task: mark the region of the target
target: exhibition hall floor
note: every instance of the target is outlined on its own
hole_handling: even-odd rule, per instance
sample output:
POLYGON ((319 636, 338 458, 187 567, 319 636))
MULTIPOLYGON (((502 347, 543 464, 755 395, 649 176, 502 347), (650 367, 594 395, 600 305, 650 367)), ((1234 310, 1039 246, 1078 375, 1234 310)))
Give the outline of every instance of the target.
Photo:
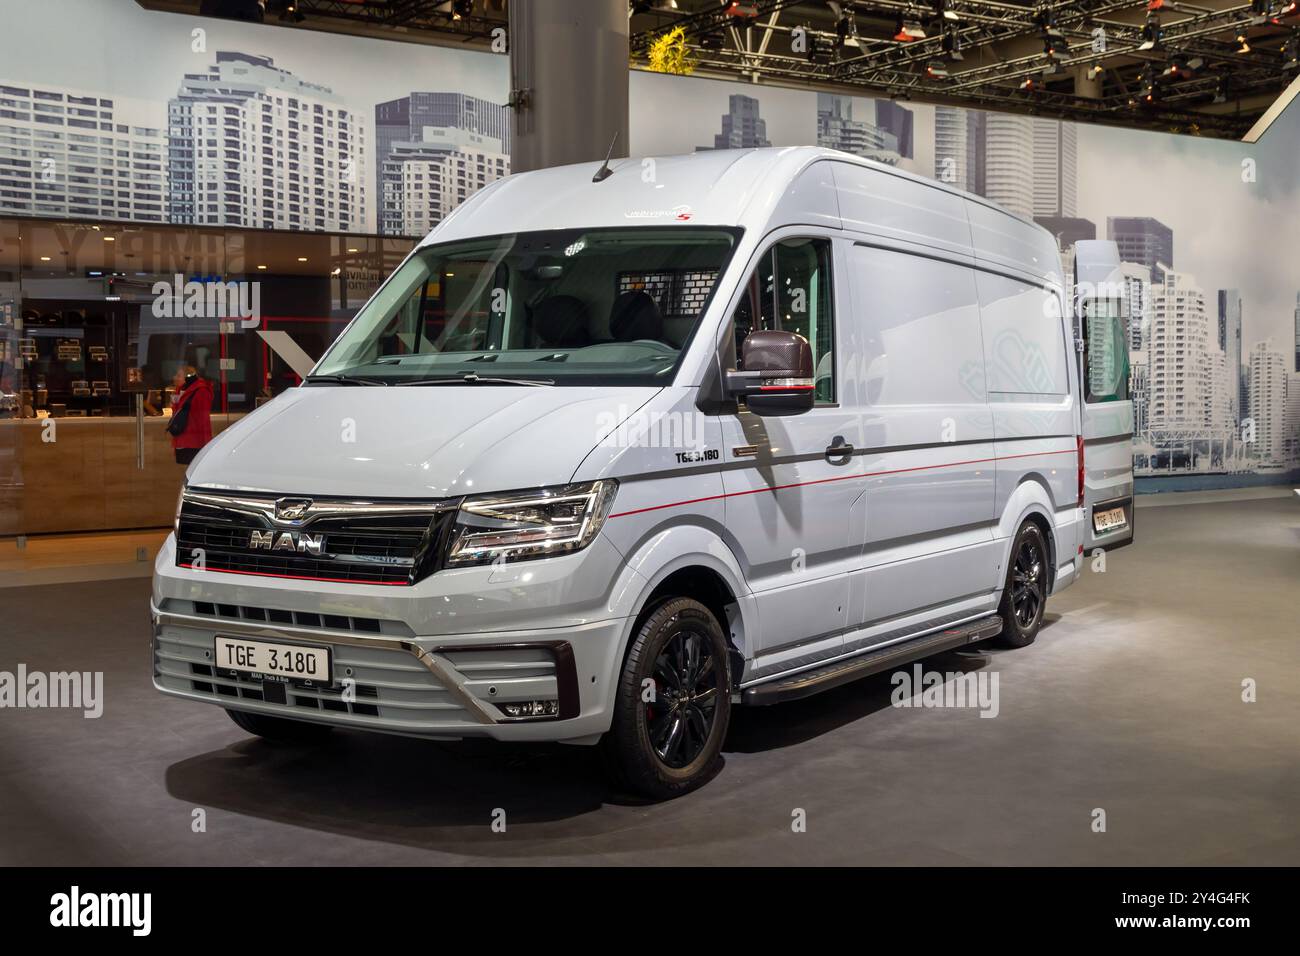
POLYGON ((1300 504, 1293 497, 1139 509, 1136 545, 1110 554, 1108 568, 1048 602, 1048 622, 1035 645, 1015 652, 980 648, 929 659, 926 669, 998 674, 998 715, 986 720, 977 709, 893 708, 888 673, 801 702, 735 713, 720 775, 698 792, 668 804, 644 805, 610 792, 589 749, 451 745, 341 731, 317 749, 283 749, 246 736, 217 708, 165 698, 151 688, 146 578, 0 589, 0 671, 104 671, 106 709, 98 720, 71 710, 0 710, 0 864, 464 864, 468 863, 1262 865, 1300 863, 1300 760, 1300 504), (1257 702, 1242 702, 1245 680, 1256 681, 1257 702))

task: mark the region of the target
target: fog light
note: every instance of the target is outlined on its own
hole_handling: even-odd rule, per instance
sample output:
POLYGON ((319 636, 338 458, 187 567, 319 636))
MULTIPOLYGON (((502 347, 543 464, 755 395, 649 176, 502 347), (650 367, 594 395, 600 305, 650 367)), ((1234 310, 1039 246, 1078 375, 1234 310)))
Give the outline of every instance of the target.
POLYGON ((540 717, 549 717, 558 715, 558 702, 554 700, 537 700, 531 701, 497 704, 508 717, 515 718, 540 717))

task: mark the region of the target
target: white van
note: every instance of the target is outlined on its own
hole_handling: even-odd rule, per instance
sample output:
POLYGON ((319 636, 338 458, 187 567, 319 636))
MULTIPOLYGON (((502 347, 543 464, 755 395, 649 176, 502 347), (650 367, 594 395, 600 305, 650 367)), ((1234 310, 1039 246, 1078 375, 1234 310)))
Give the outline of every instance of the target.
MULTIPOLYGON (((221 433, 190 467, 173 534, 157 559, 152 597, 154 685, 165 694, 222 705, 241 728, 271 739, 307 740, 338 726, 425 737, 600 743, 625 785, 656 798, 680 794, 716 770, 732 706, 783 702, 986 637, 1020 648, 1035 640, 1048 597, 1080 575, 1084 545, 1114 546, 1132 536, 1130 426, 1120 300, 1104 281, 1081 301, 1089 341, 1076 340, 1059 254, 1049 233, 976 197, 832 150, 794 148, 729 151, 548 169, 505 178, 474 195, 420 244, 359 313, 303 383, 221 433), (1085 470, 1085 444, 1105 449, 1100 469, 1085 470)), ((1080 244, 1079 267, 1103 279, 1119 269, 1113 244, 1080 244)))

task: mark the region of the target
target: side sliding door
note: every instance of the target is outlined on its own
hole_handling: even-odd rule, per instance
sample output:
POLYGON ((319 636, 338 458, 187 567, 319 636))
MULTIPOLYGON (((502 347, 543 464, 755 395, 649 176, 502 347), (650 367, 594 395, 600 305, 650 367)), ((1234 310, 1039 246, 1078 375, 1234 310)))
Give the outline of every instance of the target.
POLYGON ((854 577, 851 613, 860 631, 847 642, 846 650, 891 640, 917 628, 973 617, 994 607, 999 561, 993 535, 995 459, 993 419, 986 401, 986 382, 975 274, 969 264, 936 253, 903 250, 862 240, 852 246, 849 259, 854 318, 864 342, 853 367, 862 384, 864 452, 860 460, 866 487, 866 537, 861 569, 854 577))

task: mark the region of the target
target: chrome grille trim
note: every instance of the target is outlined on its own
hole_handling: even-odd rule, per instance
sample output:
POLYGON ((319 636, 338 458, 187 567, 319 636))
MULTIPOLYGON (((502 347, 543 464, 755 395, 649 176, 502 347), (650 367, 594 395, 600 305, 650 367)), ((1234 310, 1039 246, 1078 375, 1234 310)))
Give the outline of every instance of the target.
POLYGON ((276 519, 277 502, 289 496, 221 493, 200 488, 184 489, 176 524, 176 565, 185 569, 359 584, 398 586, 414 584, 438 570, 460 499, 443 499, 434 501, 396 500, 292 499, 310 503, 299 519, 276 519), (291 548, 271 547, 271 539, 292 537, 291 548), (305 547, 302 538, 315 538, 314 551, 305 547), (265 538, 263 547, 252 546, 257 537, 265 538))
POLYGON ((182 504, 187 501, 227 510, 236 511, 262 518, 271 526, 289 529, 301 528, 322 517, 367 517, 424 514, 431 516, 460 507, 458 499, 442 499, 431 501, 398 499, 380 500, 312 498, 312 503, 303 518, 290 521, 277 519, 275 515, 275 502, 284 497, 312 497, 271 493, 259 493, 233 494, 186 487, 182 495, 182 504))

